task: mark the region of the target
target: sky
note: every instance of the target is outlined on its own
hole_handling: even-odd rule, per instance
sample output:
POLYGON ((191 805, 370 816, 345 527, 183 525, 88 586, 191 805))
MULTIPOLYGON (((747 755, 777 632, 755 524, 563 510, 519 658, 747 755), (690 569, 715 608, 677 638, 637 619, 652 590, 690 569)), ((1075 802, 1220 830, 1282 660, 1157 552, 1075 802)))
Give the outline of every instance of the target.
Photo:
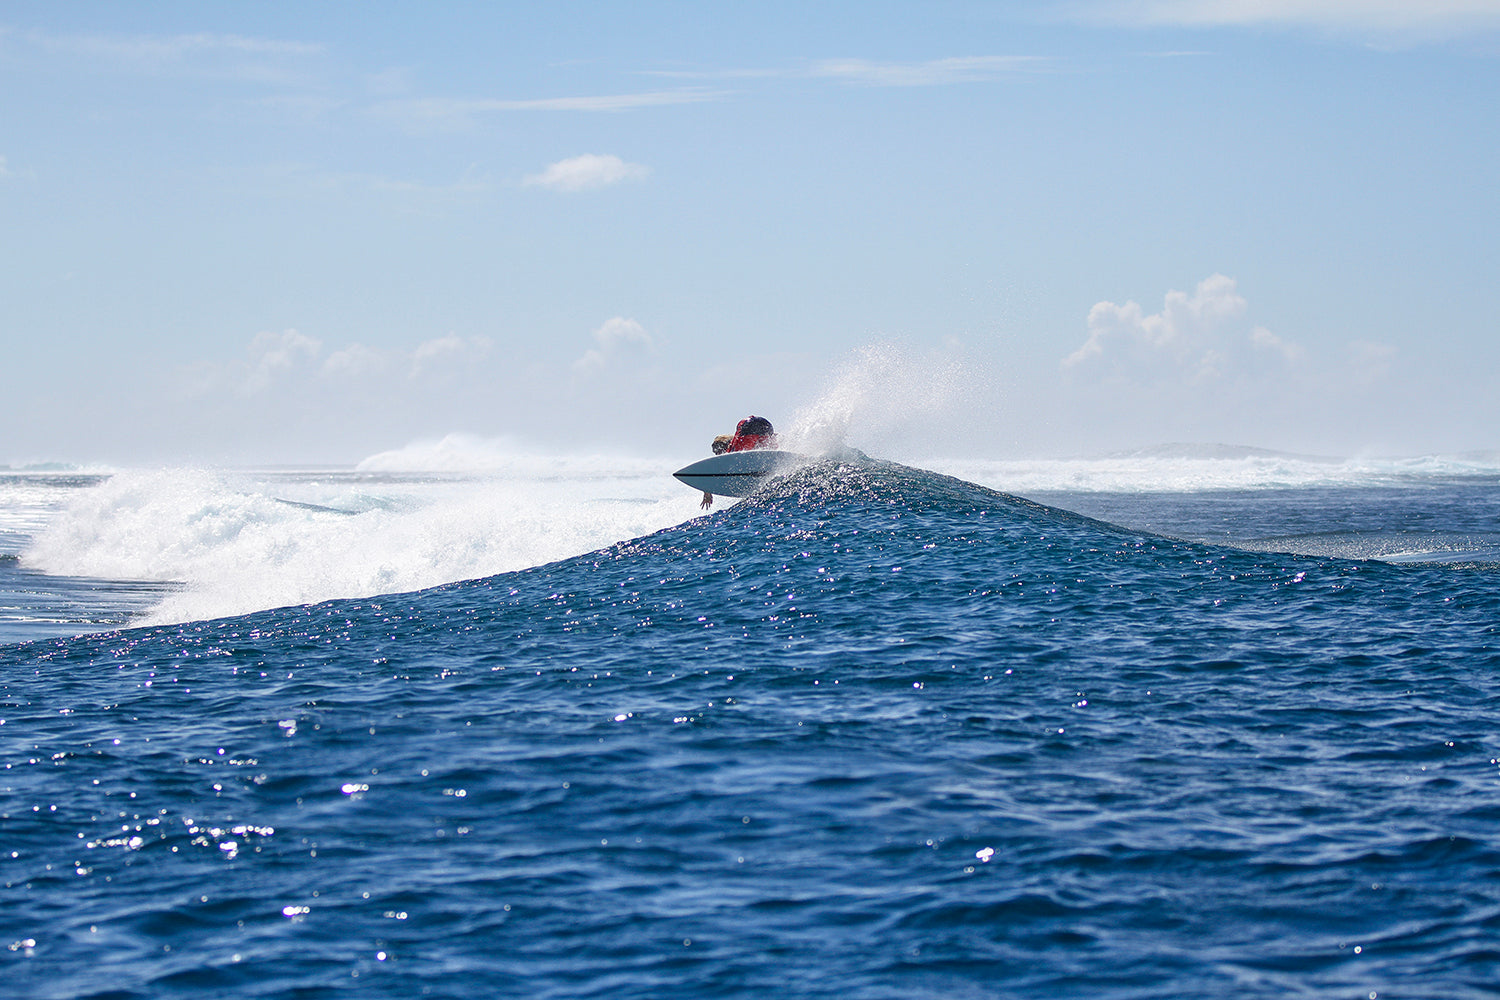
POLYGON ((454 435, 522 450, 694 456, 749 412, 786 427, 832 427, 872 455, 1084 456, 1185 441, 1345 456, 1427 454, 1500 448, 1500 0, 1158 0, 674 3, 5 3, 0 20, 0 462, 337 464, 454 435))

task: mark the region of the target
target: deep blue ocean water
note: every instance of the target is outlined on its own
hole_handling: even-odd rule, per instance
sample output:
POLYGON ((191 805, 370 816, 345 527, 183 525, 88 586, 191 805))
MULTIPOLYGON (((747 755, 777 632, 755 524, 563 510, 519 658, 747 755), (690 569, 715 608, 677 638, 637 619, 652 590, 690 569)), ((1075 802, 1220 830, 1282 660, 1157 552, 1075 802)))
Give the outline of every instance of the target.
POLYGON ((1028 500, 905 466, 874 463, 806 469, 745 502, 582 556, 402 595, 331 601, 228 618, 0 645, 0 974, 9 994, 30 997, 1154 997, 1500 997, 1500 478, 1490 474, 1360 486, 1139 496, 1051 493, 1028 500))

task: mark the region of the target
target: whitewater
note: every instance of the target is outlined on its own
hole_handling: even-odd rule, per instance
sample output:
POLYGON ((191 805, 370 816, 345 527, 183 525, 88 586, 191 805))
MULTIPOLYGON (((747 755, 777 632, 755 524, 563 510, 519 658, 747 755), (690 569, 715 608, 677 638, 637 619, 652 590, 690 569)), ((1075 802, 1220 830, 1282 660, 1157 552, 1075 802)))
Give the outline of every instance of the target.
POLYGON ((333 469, 25 469, 0 472, 0 877, 0 964, 26 997, 322 996, 1261 997, 1496 997, 1500 887, 1500 455, 1340 459, 1221 447, 1173 446, 1104 458, 1028 460, 846 458, 812 463, 751 498, 706 510, 669 472, 696 457, 557 456, 456 437, 333 469))
MULTIPOLYGON (((699 517, 699 496, 668 476, 684 458, 546 454, 519 449, 511 442, 456 435, 372 456, 351 467, 295 469, 198 468, 0 470, 0 570, 26 579, 0 606, 0 641, 136 624, 194 621, 334 599, 410 591, 545 564, 699 517)), ((1332 555, 1401 557, 1411 542, 1418 558, 1439 554, 1442 540, 1398 531, 1399 544, 1380 547, 1375 529, 1330 539, 1288 538, 1270 522, 1257 531, 1224 532, 1200 517, 1239 496, 1274 519, 1276 493, 1351 495, 1360 490, 1425 489, 1448 482, 1485 481, 1500 467, 1498 454, 1345 459, 1299 456, 1254 449, 1182 445, 1099 458, 1001 460, 928 458, 922 466, 973 482, 1166 534, 1254 547, 1269 544, 1332 555)), ((1457 551, 1493 559, 1481 534, 1455 538, 1457 551)))

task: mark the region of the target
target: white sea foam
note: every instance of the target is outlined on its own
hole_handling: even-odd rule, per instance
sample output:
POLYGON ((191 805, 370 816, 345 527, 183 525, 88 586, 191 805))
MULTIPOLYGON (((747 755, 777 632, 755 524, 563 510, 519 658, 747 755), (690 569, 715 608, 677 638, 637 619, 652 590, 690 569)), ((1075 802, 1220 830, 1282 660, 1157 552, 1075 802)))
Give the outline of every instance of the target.
POLYGON ((1135 453, 1084 459, 934 459, 920 464, 927 468, 999 490, 1023 495, 1034 492, 1191 492, 1348 486, 1357 487, 1412 484, 1451 477, 1500 476, 1500 453, 1402 458, 1366 458, 1344 459, 1293 455, 1257 449, 1214 446, 1168 446, 1135 453))
MULTIPOLYGON (((455 437, 372 456, 353 470, 247 471, 180 469, 117 472, 97 485, 47 488, 39 500, 12 489, 9 537, 20 544, 24 566, 57 576, 181 582, 149 615, 149 623, 196 620, 333 599, 409 591, 544 564, 658 530, 697 516, 699 494, 672 480, 670 471, 695 456, 660 459, 545 454, 519 449, 507 441, 455 437)), ((1319 459, 1246 449, 1178 447, 1097 459, 951 459, 912 463, 1011 493, 1177 492, 1419 483, 1454 477, 1500 477, 1500 453, 1404 459, 1319 459)))
POLYGON ((149 615, 148 624, 195 620, 338 598, 402 592, 539 565, 649 533, 699 514, 698 495, 669 478, 670 468, 635 462, 563 461, 532 468, 526 473, 494 471, 402 473, 397 456, 378 456, 361 469, 258 473, 175 469, 118 473, 98 487, 81 491, 36 536, 23 554, 24 564, 51 574, 184 583, 149 615))

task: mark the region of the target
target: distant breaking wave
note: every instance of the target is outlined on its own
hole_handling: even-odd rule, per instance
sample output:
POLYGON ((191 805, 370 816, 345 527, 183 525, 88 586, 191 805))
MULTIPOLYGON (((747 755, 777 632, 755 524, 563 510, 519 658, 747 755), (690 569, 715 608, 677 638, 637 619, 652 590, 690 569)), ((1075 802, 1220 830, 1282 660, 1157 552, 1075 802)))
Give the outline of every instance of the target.
MULTIPOLYGON (((700 517, 699 494, 672 480, 670 472, 695 455, 669 459, 531 454, 504 441, 452 437, 370 457, 353 470, 214 471, 183 469, 121 472, 79 485, 38 486, 14 476, 10 515, 0 521, 0 537, 26 568, 55 576, 178 583, 147 618, 155 623, 203 620, 270 608, 417 590, 545 564, 639 537, 700 517)), ((1452 538, 1416 538, 1408 525, 1376 538, 1370 525, 1340 526, 1332 539, 1319 524, 1298 531, 1281 524, 1248 532, 1243 523, 1261 505, 1251 504, 1233 539, 1208 522, 1190 529, 1175 510, 1164 524, 1151 523, 1128 495, 1310 488, 1370 488, 1444 482, 1500 485, 1500 452, 1398 459, 1335 459, 1225 446, 1176 445, 1088 459, 945 459, 919 463, 930 471, 866 459, 851 449, 852 462, 824 462, 751 502, 773 500, 789 509, 818 510, 835 497, 877 489, 894 504, 928 504, 957 485, 982 487, 1148 530, 1260 548, 1363 558, 1422 558, 1439 549, 1490 560, 1496 547, 1486 525, 1458 524, 1452 538)), ((713 510, 722 512, 734 502, 722 497, 713 510)))
POLYGON ((926 466, 980 484, 1012 492, 1194 492, 1220 490, 1277 489, 1334 486, 1362 487, 1410 484, 1425 480, 1500 477, 1500 452, 1492 451, 1399 458, 1310 456, 1249 447, 1176 444, 1089 458, 1001 459, 934 459, 926 466))

